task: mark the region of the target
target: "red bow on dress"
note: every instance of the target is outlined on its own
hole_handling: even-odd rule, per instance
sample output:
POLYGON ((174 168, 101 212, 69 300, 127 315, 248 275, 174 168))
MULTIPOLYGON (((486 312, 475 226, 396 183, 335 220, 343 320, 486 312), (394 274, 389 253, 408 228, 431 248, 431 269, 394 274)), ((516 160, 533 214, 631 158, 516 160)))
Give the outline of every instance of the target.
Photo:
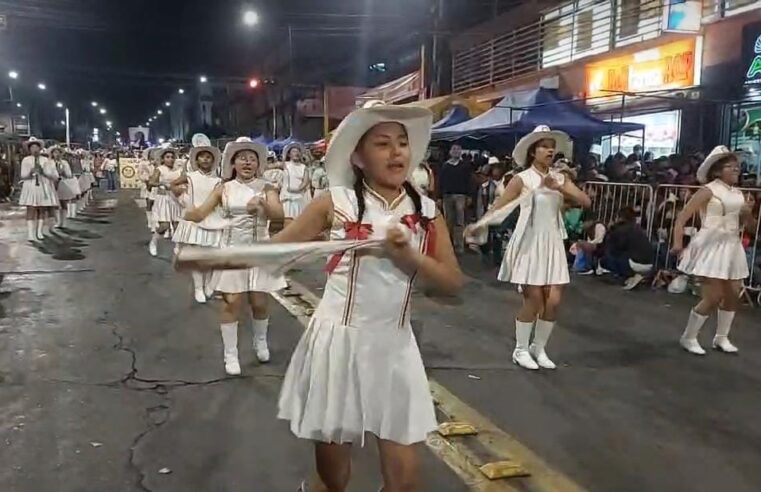
POLYGON ((424 224, 424 229, 426 232, 426 236, 424 248, 424 253, 429 256, 433 256, 435 254, 436 240, 436 233, 434 221, 428 220, 422 221, 420 214, 409 214, 411 215, 406 215, 401 218, 401 223, 409 228, 413 233, 416 232, 417 226, 419 224, 424 224))
MULTIPOLYGON (((345 239, 350 240, 365 240, 369 238, 373 231, 372 224, 367 224, 355 222, 345 222, 344 225, 345 235, 345 239)), ((325 269, 328 274, 331 274, 339 264, 345 252, 341 252, 333 255, 327 264, 325 269)))

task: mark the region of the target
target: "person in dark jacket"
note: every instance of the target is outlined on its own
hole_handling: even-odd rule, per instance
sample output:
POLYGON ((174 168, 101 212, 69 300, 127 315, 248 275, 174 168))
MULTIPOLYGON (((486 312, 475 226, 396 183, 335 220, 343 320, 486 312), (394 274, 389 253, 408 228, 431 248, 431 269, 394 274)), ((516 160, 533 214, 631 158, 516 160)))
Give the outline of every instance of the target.
POLYGON ((466 210, 470 196, 473 190, 474 172, 471 164, 462 159, 462 147, 455 143, 450 150, 450 159, 443 163, 440 168, 438 179, 439 190, 443 201, 443 211, 454 245, 456 254, 462 254, 464 250, 464 241, 463 234, 465 223, 466 210))
POLYGON ((646 233, 636 222, 636 213, 632 207, 625 207, 620 210, 618 220, 610 229, 605 239, 605 254, 602 261, 602 267, 625 279, 624 289, 631 290, 641 283, 644 278, 653 270, 654 249, 646 233))

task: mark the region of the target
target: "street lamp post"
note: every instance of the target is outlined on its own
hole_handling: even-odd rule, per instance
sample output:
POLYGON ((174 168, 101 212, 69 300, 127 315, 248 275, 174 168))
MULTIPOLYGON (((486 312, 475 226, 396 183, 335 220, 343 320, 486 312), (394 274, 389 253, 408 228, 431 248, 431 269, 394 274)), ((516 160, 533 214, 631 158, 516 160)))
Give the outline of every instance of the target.
POLYGON ((68 107, 66 107, 65 110, 65 116, 66 138, 66 142, 67 148, 71 148, 70 122, 70 112, 68 107))

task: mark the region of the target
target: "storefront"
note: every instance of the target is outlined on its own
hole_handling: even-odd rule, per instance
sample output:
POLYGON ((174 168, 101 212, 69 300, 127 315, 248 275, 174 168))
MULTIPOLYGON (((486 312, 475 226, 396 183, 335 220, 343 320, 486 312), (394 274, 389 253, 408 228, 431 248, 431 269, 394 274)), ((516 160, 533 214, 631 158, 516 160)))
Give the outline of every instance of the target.
POLYGON ((744 26, 743 37, 742 72, 743 76, 742 99, 733 114, 731 143, 733 148, 741 152, 748 171, 757 173, 761 164, 761 22, 744 26))
POLYGON ((633 151, 635 145, 642 145, 645 152, 651 152, 655 158, 668 155, 679 151, 684 115, 685 102, 691 99, 690 90, 700 84, 701 48, 702 38, 693 36, 667 42, 638 51, 589 63, 584 68, 586 102, 591 111, 603 119, 643 124, 645 128, 645 134, 613 136, 602 139, 603 157, 619 151, 627 155, 633 151))

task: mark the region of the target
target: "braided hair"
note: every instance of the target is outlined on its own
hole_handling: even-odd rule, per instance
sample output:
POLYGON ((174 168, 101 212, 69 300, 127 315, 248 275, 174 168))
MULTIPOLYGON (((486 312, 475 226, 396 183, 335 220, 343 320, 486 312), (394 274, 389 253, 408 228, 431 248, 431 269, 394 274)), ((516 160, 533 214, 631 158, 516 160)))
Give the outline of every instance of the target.
MULTIPOLYGON (((357 203, 357 222, 361 224, 366 208, 364 193, 364 186, 365 176, 363 170, 356 166, 352 166, 355 176, 353 187, 357 203)), ((426 227, 430 219, 424 216, 422 210, 422 199, 418 190, 408 181, 403 182, 403 188, 412 201, 415 209, 415 213, 418 217, 422 225, 426 227)))

